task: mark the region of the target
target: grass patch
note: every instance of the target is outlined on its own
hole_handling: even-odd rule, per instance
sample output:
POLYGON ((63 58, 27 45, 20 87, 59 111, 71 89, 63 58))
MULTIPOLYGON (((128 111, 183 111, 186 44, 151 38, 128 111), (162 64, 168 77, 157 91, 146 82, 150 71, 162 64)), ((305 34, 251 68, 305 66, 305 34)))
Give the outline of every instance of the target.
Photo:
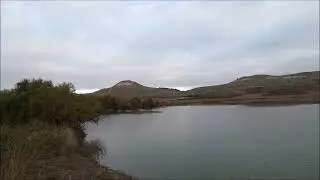
MULTIPOLYGON (((37 179, 51 180, 52 179, 78 179, 82 180, 105 179, 109 180, 118 178, 123 179, 134 179, 134 178, 119 172, 111 170, 98 164, 98 159, 106 152, 102 142, 98 140, 94 140, 89 142, 85 141, 82 143, 69 144, 67 136, 70 136, 70 128, 47 125, 29 125, 21 125, 15 126, 1 125, 1 180, 37 179)), ((74 132, 72 136, 77 134, 74 132)))

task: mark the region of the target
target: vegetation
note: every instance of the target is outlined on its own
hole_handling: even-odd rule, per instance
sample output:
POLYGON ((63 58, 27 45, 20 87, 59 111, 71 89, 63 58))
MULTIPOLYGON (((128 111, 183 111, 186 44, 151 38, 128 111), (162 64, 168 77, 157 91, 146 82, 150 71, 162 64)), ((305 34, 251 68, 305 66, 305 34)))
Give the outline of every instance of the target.
POLYGON ((11 90, 5 90, 0 92, 0 101, 1 123, 19 124, 23 123, 27 123, 31 120, 37 120, 51 124, 59 125, 76 126, 88 120, 97 120, 97 117, 103 112, 111 110, 117 111, 118 110, 126 110, 149 109, 161 106, 150 98, 146 99, 133 98, 133 99, 126 100, 105 95, 98 96, 90 95, 82 95, 74 93, 75 89, 71 83, 64 83, 54 86, 52 82, 39 79, 33 79, 31 80, 25 79, 17 83, 15 88, 11 90))
POLYGON ((84 123, 90 121, 97 121, 100 114, 108 111, 148 109, 160 106, 154 100, 134 98, 130 100, 124 100, 105 95, 100 96, 75 94, 75 87, 70 83, 63 83, 55 85, 50 81, 39 79, 24 79, 16 84, 15 88, 10 90, 4 90, 0 92, 0 111, 1 139, 0 143, 1 157, 1 179, 7 180, 24 179, 101 179, 107 178, 112 179, 118 177, 128 179, 132 178, 130 177, 97 165, 97 157, 103 150, 99 144, 95 142, 91 143, 84 140, 85 134, 83 128, 84 123))
MULTIPOLYGON (((224 99, 232 98, 248 94, 257 94, 269 96, 294 95, 305 94, 311 92, 319 93, 319 72, 310 72, 283 76, 256 76, 241 78, 228 84, 196 88, 185 92, 181 92, 177 90, 164 88, 150 88, 131 82, 134 86, 117 86, 99 91, 99 93, 87 94, 76 94, 72 83, 63 83, 54 85, 52 81, 40 79, 24 79, 16 84, 14 89, 0 91, 0 121, 1 135, 0 144, 1 162, 0 166, 1 172, 1 179, 7 180, 30 179, 131 179, 131 177, 98 165, 97 160, 99 155, 104 152, 100 142, 88 142, 84 141, 85 134, 83 128, 85 122, 98 120, 100 114, 128 111, 138 111, 142 109, 150 109, 172 104, 189 104, 189 102, 197 103, 198 98, 201 103, 223 103, 224 99), (302 75, 303 78, 295 78, 302 75)), ((319 97, 313 96, 307 101, 319 102, 319 97)), ((262 97, 263 101, 270 97, 262 97)), ((236 102, 231 100, 227 103, 236 102)))

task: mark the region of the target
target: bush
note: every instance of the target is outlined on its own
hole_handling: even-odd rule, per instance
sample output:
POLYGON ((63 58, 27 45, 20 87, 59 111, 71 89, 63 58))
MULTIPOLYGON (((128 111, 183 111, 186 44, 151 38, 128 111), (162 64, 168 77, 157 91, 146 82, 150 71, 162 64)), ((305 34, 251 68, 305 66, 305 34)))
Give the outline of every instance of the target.
MULTIPOLYGON (((0 144, 1 162, 0 166, 1 172, 1 179, 7 180, 30 179, 95 179, 99 176, 101 180, 104 172, 107 172, 106 168, 103 168, 97 164, 98 158, 105 152, 100 141, 87 142, 84 140, 85 134, 82 126, 86 121, 97 120, 99 115, 106 109, 117 109, 121 104, 115 98, 109 97, 101 97, 90 95, 79 95, 74 93, 75 89, 71 83, 65 83, 54 85, 51 81, 47 81, 40 79, 24 79, 16 84, 15 89, 0 91, 0 118, 1 135, 0 144)), ((119 175, 119 177, 129 177, 124 175, 119 175)))
POLYGON ((96 104, 93 98, 83 95, 78 95, 74 93, 74 86, 70 83, 63 83, 56 86, 53 86, 51 81, 46 81, 39 79, 28 80, 26 79, 17 83, 15 89, 3 91, 0 92, 0 101, 1 123, 17 124, 26 123, 31 119, 36 119, 43 122, 56 125, 64 125, 78 127, 82 123, 91 119, 92 119, 98 115, 96 104))

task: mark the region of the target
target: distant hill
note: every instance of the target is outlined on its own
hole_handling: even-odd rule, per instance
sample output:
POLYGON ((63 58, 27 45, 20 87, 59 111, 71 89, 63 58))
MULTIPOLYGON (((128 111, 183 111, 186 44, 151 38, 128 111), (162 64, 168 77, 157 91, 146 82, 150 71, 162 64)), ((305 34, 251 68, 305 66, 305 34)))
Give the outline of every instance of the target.
POLYGON ((93 93, 93 94, 100 95, 109 95, 117 97, 129 98, 134 97, 155 97, 159 98, 168 97, 173 97, 177 95, 180 91, 176 89, 164 88, 156 88, 144 86, 136 82, 128 80, 125 80, 120 82, 109 88, 101 89, 93 93))
POLYGON ((278 76, 270 75, 259 75, 247 76, 239 78, 229 83, 220 85, 212 86, 201 87, 195 88, 185 92, 184 93, 185 96, 189 96, 202 97, 200 96, 209 97, 228 97, 235 96, 243 94, 262 93, 271 93, 274 91, 283 90, 283 94, 287 93, 292 94, 300 93, 308 91, 319 91, 319 71, 314 71, 312 72, 305 72, 293 74, 283 75, 278 76))
POLYGON ((258 94, 256 93, 265 94, 281 95, 292 94, 301 94, 313 91, 319 91, 319 71, 313 71, 311 72, 304 72, 277 76, 261 74, 259 75, 247 76, 239 78, 229 83, 225 84, 195 88, 187 91, 180 91, 176 89, 164 88, 156 88, 144 86, 134 81, 126 80, 120 82, 109 88, 101 89, 92 94, 99 95, 106 94, 118 97, 141 97, 164 98, 179 98, 183 97, 206 98, 227 98, 247 94, 258 94))

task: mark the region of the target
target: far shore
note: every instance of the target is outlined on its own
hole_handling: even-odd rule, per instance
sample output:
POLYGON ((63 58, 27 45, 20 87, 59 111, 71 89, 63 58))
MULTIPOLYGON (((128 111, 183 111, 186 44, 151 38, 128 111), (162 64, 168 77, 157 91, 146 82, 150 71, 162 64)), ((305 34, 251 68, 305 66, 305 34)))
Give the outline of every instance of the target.
POLYGON ((177 106, 188 105, 192 106, 195 105, 235 105, 258 106, 286 106, 304 104, 320 104, 320 92, 318 93, 313 93, 297 95, 292 95, 270 96, 266 96, 262 94, 251 94, 240 96, 229 98, 202 98, 204 99, 196 98, 192 98, 178 99, 180 100, 174 99, 170 100, 173 106, 177 106))
POLYGON ((163 112, 158 110, 152 109, 139 109, 135 110, 110 110, 106 111, 101 115, 106 115, 121 114, 140 114, 155 113, 159 113, 163 112))

